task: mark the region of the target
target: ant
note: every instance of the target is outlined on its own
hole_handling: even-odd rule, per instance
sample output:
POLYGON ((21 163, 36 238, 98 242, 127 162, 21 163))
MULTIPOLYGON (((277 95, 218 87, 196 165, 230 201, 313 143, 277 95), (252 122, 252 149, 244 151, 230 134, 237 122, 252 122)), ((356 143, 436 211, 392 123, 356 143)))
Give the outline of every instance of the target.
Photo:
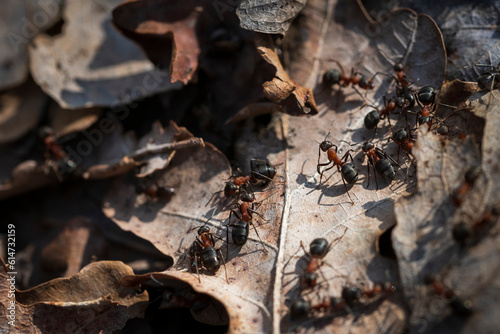
POLYGON ((479 176, 482 172, 481 166, 475 166, 468 169, 465 174, 465 182, 457 189, 453 193, 451 197, 452 203, 457 207, 461 206, 463 202, 465 197, 479 176))
POLYGON ((334 85, 339 85, 339 90, 338 88, 337 94, 341 92, 341 88, 350 86, 351 84, 354 89, 359 95, 364 96, 356 89, 356 85, 363 89, 367 92, 375 87, 373 80, 375 76, 370 79, 365 75, 359 72, 355 72, 352 68, 350 76, 346 76, 343 68, 339 61, 333 60, 340 68, 340 70, 331 68, 324 72, 322 79, 323 85, 330 87, 334 85))
MULTIPOLYGON (((386 179, 388 183, 389 183, 395 179, 396 172, 391 162, 399 167, 399 164, 391 157, 380 149, 375 147, 373 143, 367 141, 362 145, 362 150, 369 160, 367 165, 368 169, 368 188, 370 183, 370 166, 386 179)), ((377 190, 378 190, 378 181, 375 173, 375 178, 377 190)))
POLYGON ((411 131, 408 126, 408 129, 406 129, 402 128, 393 133, 393 136, 389 138, 396 143, 399 147, 398 148, 398 158, 399 156, 399 150, 402 149, 407 155, 409 159, 411 155, 411 151, 416 141, 414 137, 411 135, 411 131))
POLYGON ((376 283, 373 288, 369 290, 365 290, 355 287, 345 287, 342 289, 341 298, 335 297, 326 298, 321 303, 314 305, 304 300, 298 300, 293 303, 290 308, 290 313, 292 320, 300 319, 307 317, 316 312, 332 312, 347 309, 357 304, 363 297, 372 298, 377 295, 393 293, 396 289, 396 287, 390 283, 376 283))
POLYGON ((145 194, 151 198, 156 199, 160 199, 169 200, 175 193, 175 189, 157 185, 158 184, 154 184, 147 186, 137 185, 136 188, 136 193, 141 194, 139 193, 143 193, 145 194))
POLYGON ((63 149, 57 142, 56 138, 55 138, 53 129, 47 126, 45 126, 40 129, 38 134, 44 145, 46 150, 46 155, 56 163, 56 167, 69 171, 73 171, 76 167, 75 162, 69 158, 67 154, 63 149))
POLYGON ((380 120, 386 117, 390 123, 389 114, 395 110, 397 106, 396 103, 391 100, 387 103, 384 95, 384 103, 385 107, 380 110, 376 107, 372 106, 374 109, 367 114, 364 119, 364 124, 366 128, 370 130, 374 128, 377 129, 377 126, 380 120))
POLYGON ((214 235, 207 226, 203 226, 198 229, 198 236, 190 247, 189 249, 189 253, 191 260, 190 268, 192 273, 194 270, 198 275, 199 282, 201 283, 199 272, 199 267, 204 266, 209 272, 217 272, 222 263, 225 269, 225 275, 228 285, 229 281, 227 277, 227 272, 223 255, 220 249, 215 250, 215 244, 214 235))
POLYGON ((453 309, 458 315, 467 316, 471 315, 473 311, 470 300, 463 300, 456 295, 454 291, 446 287, 442 282, 438 281, 435 275, 429 274, 424 277, 424 283, 427 285, 431 285, 435 293, 444 297, 453 309))
MULTIPOLYGON (((232 227, 232 235, 233 243, 239 246, 243 245, 247 242, 249 233, 249 224, 253 227, 259 240, 263 247, 264 252, 268 253, 267 249, 265 248, 264 243, 258 233, 258 231, 252 221, 252 213, 256 214, 265 220, 259 213, 255 211, 255 204, 261 204, 259 203, 254 203, 255 199, 254 195, 246 192, 241 196, 241 203, 239 206, 239 214, 236 210, 231 210, 229 221, 230 221, 233 214, 238 218, 238 221, 234 223, 228 225, 228 227, 232 227)), ((227 241, 229 238, 229 229, 227 229, 227 241)))
POLYGON ((419 126, 426 123, 431 127, 433 118, 432 115, 434 111, 430 108, 435 109, 436 104, 435 103, 436 93, 433 87, 429 86, 425 86, 420 89, 417 93, 417 101, 421 107, 420 115, 418 119, 419 126))
MULTIPOLYGON (((324 263, 319 261, 322 260, 330 250, 333 247, 340 241, 347 231, 347 227, 342 236, 335 239, 329 244, 327 240, 323 238, 318 238, 313 240, 310 244, 310 250, 311 251, 307 252, 301 241, 300 246, 303 250, 308 261, 307 267, 305 268, 301 278, 301 285, 304 285, 308 288, 314 288, 317 283, 318 274, 315 272, 318 271, 323 275, 320 270, 320 266, 324 263)), ((327 281, 323 276, 323 278, 326 283, 327 281)))
POLYGON ((461 246, 465 246, 468 241, 479 231, 485 226, 491 224, 500 214, 499 208, 494 208, 489 211, 483 215, 483 216, 480 220, 473 223, 469 223, 462 221, 454 226, 452 230, 452 235, 455 241, 461 245, 461 246))
POLYGON ((268 162, 264 160, 256 159, 250 159, 250 165, 251 171, 250 175, 244 176, 237 176, 233 178, 233 180, 226 182, 223 190, 214 193, 211 197, 207 204, 211 202, 214 196, 219 193, 223 192, 225 198, 233 197, 239 195, 240 191, 241 191, 243 186, 248 186, 253 194, 254 192, 251 185, 251 182, 256 183, 260 180, 260 181, 264 181, 264 186, 267 186, 274 178, 276 174, 276 169, 273 165, 268 162))
POLYGON ((326 141, 326 137, 331 133, 329 132, 322 143, 319 144, 318 157, 317 172, 320 173, 320 178, 319 183, 320 185, 324 172, 329 170, 336 166, 338 170, 341 174, 343 183, 347 193, 353 204, 354 203, 347 189, 346 181, 350 184, 354 184, 358 179, 358 173, 355 167, 354 167, 352 155, 350 153, 351 149, 347 151, 342 158, 339 158, 338 154, 338 147, 330 142, 331 141, 326 141), (321 151, 326 152, 328 157, 329 162, 325 163, 320 163, 321 151), (320 167, 330 165, 331 162, 333 164, 320 172, 320 167), (351 164, 346 161, 349 156, 351 160, 351 164))

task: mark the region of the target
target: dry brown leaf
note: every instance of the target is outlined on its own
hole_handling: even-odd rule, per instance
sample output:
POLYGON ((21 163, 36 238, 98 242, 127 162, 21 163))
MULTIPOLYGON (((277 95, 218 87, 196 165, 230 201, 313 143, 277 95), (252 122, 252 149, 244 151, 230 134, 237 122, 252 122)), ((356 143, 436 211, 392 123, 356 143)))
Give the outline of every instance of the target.
POLYGON ((236 13, 240 20, 241 27, 245 29, 261 33, 270 34, 280 34, 285 35, 289 28, 293 20, 303 8, 306 2, 305 0, 272 1, 260 0, 255 1, 243 0, 238 6, 236 13))
POLYGON ((19 87, 6 92, 0 95, 0 144, 11 142, 19 139, 29 131, 35 128, 41 115, 43 107, 46 102, 48 97, 31 80, 19 87))
POLYGON ((63 15, 66 23, 62 34, 52 37, 45 35, 39 35, 30 47, 30 69, 35 80, 45 92, 55 99, 62 108, 69 109, 86 108, 96 106, 113 107, 128 103, 151 95, 178 87, 171 84, 167 74, 155 69, 142 53, 139 47, 121 35, 110 24, 111 9, 121 1, 117 0, 103 1, 89 1, 71 0, 66 2, 63 15))
MULTIPOLYGON (((123 327, 128 319, 141 316, 148 304, 148 296, 147 291, 138 295, 134 289, 122 287, 118 282, 123 276, 132 274, 132 269, 120 262, 104 261, 88 265, 78 274, 73 277, 53 280, 28 290, 15 292, 15 317, 14 328, 23 333, 73 332, 82 331, 110 333, 123 327)), ((2 265, 1 272, 2 282, 1 286, 2 296, 0 312, 3 319, 10 312, 7 308, 9 304, 8 294, 9 286, 7 279, 11 277, 4 265, 2 265)))
POLYGON ((57 22, 60 18, 60 10, 61 3, 57 1, 43 2, 33 0, 23 1, 9 0, 2 3, 3 9, 0 13, 0 54, 0 90, 2 90, 22 84, 26 79, 28 75, 28 45, 33 38, 57 22))
POLYGON ((144 1, 130 0, 122 3, 113 10, 113 22, 125 35, 141 45, 153 63, 165 67, 170 64, 170 77, 172 82, 180 81, 185 85, 191 80, 198 66, 198 59, 201 51, 199 34, 200 26, 211 14, 212 2, 203 0, 178 1, 142 0, 144 1), (164 48, 157 48, 158 43, 164 44, 164 48))
POLYGON ((57 104, 53 103, 49 109, 50 126, 54 131, 54 135, 57 139, 73 133, 85 130, 94 124, 99 118, 102 112, 102 108, 94 108, 78 110, 67 110, 60 108, 57 104))
POLYGON ((283 104, 285 112, 291 115, 314 115, 318 112, 313 92, 310 88, 304 87, 296 83, 292 80, 284 69, 278 56, 272 37, 268 35, 256 34, 256 42, 257 50, 266 62, 276 68, 276 72, 273 80, 263 83, 264 95, 269 99, 276 103, 283 104))
MULTIPOLYGON (((310 87, 316 86, 321 96, 319 109, 323 111, 320 117, 298 118, 276 116, 266 132, 251 135, 252 125, 244 126, 245 139, 235 144, 240 161, 265 157, 278 167, 278 176, 266 193, 257 193, 257 200, 266 199, 257 211, 270 221, 257 227, 269 251, 266 255, 252 230, 250 234, 252 241, 239 248, 229 243, 229 253, 225 252, 226 243, 218 240, 217 245, 228 258, 226 270, 231 284, 225 283, 223 267, 213 276, 202 270, 201 284, 196 274, 188 273, 189 259, 183 259, 197 232, 192 229, 200 225, 215 214, 208 224, 215 233, 225 239, 228 211, 213 212, 203 207, 212 193, 221 189, 229 171, 212 163, 198 163, 209 159, 200 152, 183 157, 176 155, 170 169, 161 178, 163 184, 175 188, 177 193, 168 202, 151 200, 134 194, 134 183, 119 181, 107 197, 104 212, 122 227, 152 241, 162 251, 175 259, 176 266, 163 274, 188 282, 197 292, 206 293, 218 299, 226 308, 230 317, 229 331, 286 332, 297 330, 305 332, 365 333, 376 328, 378 332, 399 333, 407 326, 408 316, 401 289, 391 296, 382 296, 366 301, 366 306, 358 305, 352 313, 314 315, 304 321, 290 321, 290 303, 302 297, 316 303, 329 296, 340 296, 343 286, 371 287, 377 282, 390 282, 401 288, 396 261, 378 254, 375 246, 381 234, 395 225, 394 202, 399 198, 410 194, 415 184, 413 167, 400 161, 405 168, 398 170, 396 180, 389 185, 379 177, 380 190, 376 191, 374 181, 367 188, 366 162, 357 150, 354 154, 354 164, 358 167, 360 176, 356 185, 347 187, 355 205, 350 203, 339 173, 327 172, 328 179, 318 188, 319 176, 316 171, 318 144, 331 129, 329 138, 344 152, 351 147, 340 140, 358 143, 373 138, 373 131, 364 130, 363 119, 366 111, 358 111, 364 100, 349 87, 342 89, 343 103, 334 109, 334 93, 321 86, 320 79, 324 71, 332 66, 331 58, 340 61, 348 71, 351 67, 369 76, 381 71, 390 75, 394 73, 392 60, 401 58, 402 45, 413 47, 405 56, 409 79, 417 88, 423 85, 440 85, 444 79, 446 59, 440 32, 430 18, 402 10, 394 13, 394 21, 412 19, 404 31, 386 29, 384 38, 372 40, 369 34, 360 30, 367 22, 356 4, 343 1, 328 3, 319 0, 309 2, 303 11, 304 33, 318 37, 294 46, 301 51, 290 63, 290 75, 310 87), (307 247, 314 238, 323 237, 330 242, 341 236, 341 241, 323 258, 326 263, 321 269, 329 284, 322 284, 317 293, 301 292, 298 276, 306 266, 304 255, 300 247, 301 241, 307 247), (200 181, 199 164, 217 172, 200 181), (284 177, 287 187, 285 197, 280 197, 280 186, 284 177), (421 40, 431 44, 420 50, 414 45, 421 40), (423 52, 425 48, 435 50, 430 55, 423 52), (181 178, 176 168, 182 169, 185 176, 181 178), (350 17, 346 23, 341 17, 350 17), (285 137, 287 146, 283 147, 285 137)), ((378 76, 375 81, 377 90, 367 93, 367 99, 382 105, 382 96, 394 94, 394 85, 390 86, 391 77, 378 76)), ((387 126, 381 126, 375 140, 376 144, 395 157, 396 144, 387 144, 385 139, 390 135, 387 126)), ((267 87, 280 87, 280 91, 291 91, 286 84, 292 81, 278 82, 267 87)), ((270 48, 264 48, 266 58, 277 60, 276 54, 270 48)), ((405 121, 401 116, 399 126, 405 121)))

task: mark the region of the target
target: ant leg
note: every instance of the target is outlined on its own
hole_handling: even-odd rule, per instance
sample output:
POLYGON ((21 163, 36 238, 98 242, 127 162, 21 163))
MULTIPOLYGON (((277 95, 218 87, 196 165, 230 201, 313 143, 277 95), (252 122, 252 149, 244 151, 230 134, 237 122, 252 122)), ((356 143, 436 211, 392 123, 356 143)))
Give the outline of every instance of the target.
POLYGON ((211 202, 215 195, 220 193, 224 191, 222 190, 220 191, 214 192, 209 200, 206 204, 205 206, 206 206, 211 202))
POLYGON ((218 255, 220 256, 224 266, 225 276, 227 284, 231 284, 230 283, 228 279, 227 273, 226 262, 222 253, 220 249, 218 249, 217 252, 218 255))
POLYGON ((193 262, 195 266, 196 274, 197 274, 199 283, 201 283, 201 280, 198 267, 198 263, 197 259, 190 259, 192 260, 191 264, 191 268, 192 267, 193 262))
POLYGON ((258 232, 258 231, 255 226, 252 222, 249 222, 249 223, 254 229, 256 233, 256 234, 260 241, 263 247, 264 252, 267 254, 268 252, 258 232))
POLYGON ((354 205, 354 202, 351 197, 348 190, 346 183, 342 174, 341 173, 343 183, 347 194, 349 198, 351 201, 352 205, 354 205))
POLYGON ((367 166, 367 177, 368 179, 367 188, 369 188, 370 182, 370 167, 371 161, 368 157, 367 166))
MULTIPOLYGON (((323 170, 320 174, 320 178, 318 186, 318 188, 321 184, 321 182, 324 172, 331 170, 335 165, 333 163, 333 165, 323 170)), ((327 164, 321 164, 321 166, 324 166, 329 164, 329 163, 327 164)))

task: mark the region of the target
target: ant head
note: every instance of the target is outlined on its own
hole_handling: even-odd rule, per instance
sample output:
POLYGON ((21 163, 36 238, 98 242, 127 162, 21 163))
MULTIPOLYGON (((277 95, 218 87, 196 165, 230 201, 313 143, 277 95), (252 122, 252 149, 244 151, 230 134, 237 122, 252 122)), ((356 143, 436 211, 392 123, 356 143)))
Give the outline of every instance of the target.
POLYGON ((198 230, 198 235, 202 235, 202 234, 210 232, 210 231, 209 227, 205 226, 201 226, 198 230))
POLYGON ((405 66, 401 63, 396 63, 393 67, 394 71, 399 72, 399 71, 403 71, 404 67, 405 66))
POLYGON ((243 192, 243 194, 241 196, 241 200, 244 202, 253 202, 255 199, 255 195, 252 193, 247 192, 243 192))
POLYGON ((236 194, 237 189, 238 191, 238 187, 233 181, 229 181, 225 183, 224 192, 225 197, 229 197, 236 194))
POLYGON ((324 140, 326 141, 323 141, 320 145, 320 149, 324 152, 328 151, 328 149, 329 149, 333 146, 332 142, 328 141, 324 140))
POLYGON ((356 287, 344 287, 342 290, 342 297, 345 301, 347 305, 350 305, 357 301, 362 297, 363 293, 361 289, 356 287))
POLYGON ((361 77, 359 82, 358 84, 361 88, 369 90, 373 89, 375 86, 372 80, 369 79, 364 76, 362 77, 361 77))
POLYGON ((425 105, 429 105, 435 103, 436 93, 434 88, 430 86, 424 86, 418 91, 417 96, 417 97, 421 104, 425 105))
POLYGON ((368 141, 363 144, 362 149, 363 152, 367 152, 374 148, 374 144, 368 141))
POLYGON ((409 103, 404 97, 400 96, 396 98, 395 101, 396 106, 401 109, 409 106, 409 103))
POLYGON ((47 126, 43 126, 43 127, 39 129, 38 134, 41 139, 45 139, 45 138, 54 134, 54 133, 53 129, 47 126))
POLYGON ((394 136, 395 141, 399 142, 400 143, 404 141, 407 138, 408 134, 406 130, 407 129, 401 128, 395 132, 393 136, 394 136))
POLYGON ((325 256, 329 249, 328 250, 328 245, 329 245, 327 240, 323 238, 317 238, 312 241, 310 245, 310 252, 313 257, 319 257, 321 258, 325 256))

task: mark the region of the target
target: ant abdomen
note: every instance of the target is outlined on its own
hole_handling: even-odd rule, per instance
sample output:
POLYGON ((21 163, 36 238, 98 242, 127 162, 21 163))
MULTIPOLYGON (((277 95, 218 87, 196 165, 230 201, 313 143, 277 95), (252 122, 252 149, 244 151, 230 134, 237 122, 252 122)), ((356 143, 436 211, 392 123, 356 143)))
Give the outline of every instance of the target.
POLYGON ((365 116, 364 123, 365 127, 370 130, 371 129, 375 128, 378 124, 381 118, 380 112, 375 109, 371 111, 365 116))
POLYGON ((203 249, 201 253, 201 261, 207 270, 213 272, 217 272, 221 265, 217 252, 214 247, 210 246, 208 246, 203 249))
POLYGON ((297 300, 292 303, 292 304, 290 308, 290 315, 292 320, 296 320, 304 318, 308 316, 311 310, 311 306, 310 303, 304 300, 297 300))
POLYGON ((383 176, 388 182, 393 181, 395 178, 396 173, 393 166, 392 165, 388 159, 381 159, 375 163, 375 168, 379 174, 383 176))
POLYGON ((232 237, 233 243, 239 246, 243 245, 247 242, 249 234, 249 224, 243 220, 239 220, 232 225, 232 237))
POLYGON ((336 84, 340 84, 340 83, 342 76, 341 72, 339 70, 333 69, 328 69, 323 75, 323 84, 331 86, 336 84))
POLYGON ((357 171, 353 164, 349 163, 345 163, 341 168, 341 172, 347 183, 352 184, 356 183, 357 179, 358 181, 358 176, 359 176, 357 171))
POLYGON ((480 75, 477 80, 478 85, 481 89, 490 91, 500 86, 500 73, 496 72, 485 72, 480 75))

